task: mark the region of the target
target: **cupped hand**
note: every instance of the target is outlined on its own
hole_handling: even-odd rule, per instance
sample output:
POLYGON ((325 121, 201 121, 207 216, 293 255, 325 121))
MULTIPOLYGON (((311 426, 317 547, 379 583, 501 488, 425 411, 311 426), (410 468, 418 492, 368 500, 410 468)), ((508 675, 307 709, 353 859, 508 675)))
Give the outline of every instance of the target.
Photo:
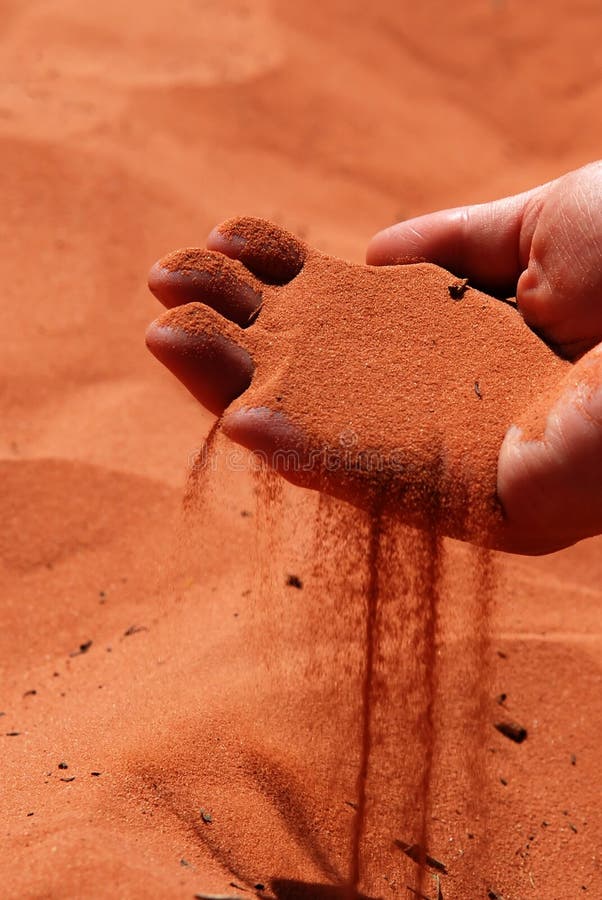
POLYGON ((168 310, 150 326, 147 339, 151 351, 180 379, 203 405, 222 418, 222 430, 237 442, 256 452, 290 481, 330 493, 366 509, 384 497, 390 511, 406 524, 438 526, 446 533, 521 552, 548 550, 547 537, 532 529, 524 516, 501 518, 495 495, 497 453, 516 410, 533 410, 534 379, 520 379, 510 363, 521 346, 521 366, 530 365, 540 374, 536 386, 552 390, 571 367, 560 361, 524 323, 515 308, 469 288, 458 303, 451 288, 458 282, 449 272, 432 264, 377 266, 353 265, 311 249, 291 234, 264 220, 241 218, 222 224, 210 235, 208 250, 183 250, 170 254, 154 266, 148 283, 168 310), (488 513, 475 524, 473 510, 488 513))

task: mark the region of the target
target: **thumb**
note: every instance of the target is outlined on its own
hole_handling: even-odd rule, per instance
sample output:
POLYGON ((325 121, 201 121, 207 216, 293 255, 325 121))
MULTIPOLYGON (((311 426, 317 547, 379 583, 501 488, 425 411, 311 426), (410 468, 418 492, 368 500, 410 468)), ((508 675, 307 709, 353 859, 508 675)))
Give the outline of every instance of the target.
POLYGON ((553 392, 540 398, 536 406, 508 430, 500 451, 498 466, 498 494, 505 513, 508 550, 522 553, 545 553, 562 548, 586 537, 602 533, 602 345, 598 345, 570 369, 553 392))
POLYGON ((498 296, 514 296, 518 279, 527 262, 528 250, 521 238, 523 219, 526 209, 546 191, 547 184, 530 191, 490 202, 438 211, 398 223, 376 234, 367 247, 366 260, 369 265, 390 265, 426 261, 436 263, 460 277, 468 277, 474 286, 498 296))

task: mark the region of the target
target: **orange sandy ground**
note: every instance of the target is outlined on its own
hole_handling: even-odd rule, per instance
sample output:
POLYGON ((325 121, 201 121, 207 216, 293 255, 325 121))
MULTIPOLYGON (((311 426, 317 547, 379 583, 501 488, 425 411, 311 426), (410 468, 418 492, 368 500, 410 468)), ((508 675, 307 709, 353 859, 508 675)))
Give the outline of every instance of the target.
MULTIPOLYGON (((241 212, 274 218, 325 251, 360 261, 370 233, 403 216, 525 189, 600 155, 602 97, 599 0, 425 2, 421 4, 228 0, 102 0, 0 0, 0 220, 3 302, 1 411, 0 766, 0 894, 12 898, 190 898, 198 891, 235 894, 234 877, 210 847, 228 842, 251 880, 296 877, 327 882, 298 817, 278 797, 312 796, 313 761, 328 755, 327 725, 309 755, 303 741, 306 700, 315 690, 300 661, 308 649, 262 605, 256 585, 257 525, 248 473, 220 472, 214 501, 182 554, 173 554, 188 463, 211 421, 144 350, 142 329, 158 310, 143 283, 149 263, 173 247, 200 243, 214 222, 241 212), (265 659, 250 651, 261 631, 267 635, 265 659), (287 678, 276 678, 268 657, 279 660, 287 678), (213 823, 199 821, 200 806, 212 811, 213 823)), ((602 897, 600 837, 602 833, 600 728, 602 559, 599 539, 545 559, 501 558, 493 644, 494 693, 506 692, 509 714, 529 729, 528 741, 518 747, 491 729, 482 750, 489 758, 491 873, 481 873, 506 900, 569 900, 602 897)), ((470 851, 465 822, 452 823, 454 772, 450 769, 434 854, 451 864, 444 899, 476 900, 462 887, 461 861, 470 851)), ((279 608, 294 620, 304 595, 283 585, 288 573, 310 578, 301 544, 280 540, 276 521, 271 539, 279 608)), ((284 499, 300 518, 311 516, 314 500, 290 489, 284 499)), ((411 896, 389 871, 382 896, 411 896)), ((450 548, 460 567, 464 549, 450 548)), ((329 647, 314 650, 327 661, 329 647)))

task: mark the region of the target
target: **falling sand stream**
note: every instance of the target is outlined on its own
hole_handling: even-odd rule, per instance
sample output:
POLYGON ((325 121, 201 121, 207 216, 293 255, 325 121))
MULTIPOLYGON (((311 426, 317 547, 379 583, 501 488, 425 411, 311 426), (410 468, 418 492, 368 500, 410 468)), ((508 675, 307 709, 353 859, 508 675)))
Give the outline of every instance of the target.
MULTIPOLYGON (((337 650, 333 647, 333 693, 330 699, 330 731, 317 730, 313 737, 315 757, 333 760, 338 755, 341 768, 352 766, 353 816, 346 834, 347 850, 338 842, 333 852, 340 862, 323 882, 338 884, 339 898, 395 896, 394 879, 385 894, 377 893, 384 873, 398 872, 399 883, 425 897, 438 896, 429 889, 439 871, 432 866, 445 854, 440 835, 433 836, 431 825, 437 805, 433 785, 449 779, 451 758, 458 806, 463 806, 467 826, 483 838, 472 846, 472 863, 486 865, 484 830, 486 806, 483 778, 484 731, 488 710, 487 678, 489 614, 495 586, 490 552, 465 546, 463 554, 463 622, 455 628, 459 650, 446 655, 447 670, 442 664, 441 607, 449 609, 446 547, 433 519, 431 528, 420 530, 402 527, 376 502, 369 514, 323 496, 316 506, 306 568, 312 572, 312 587, 294 613, 298 622, 284 624, 318 646, 321 640, 348 642, 342 677, 335 677, 337 650), (464 717, 458 746, 446 747, 445 692, 450 690, 450 671, 458 716, 464 717), (318 615, 321 604, 327 621, 318 615)), ((254 601, 263 609, 273 608, 273 625, 269 637, 262 631, 262 643, 285 646, 289 637, 277 630, 291 614, 283 605, 274 570, 278 563, 278 523, 292 515, 278 477, 260 466, 255 473, 258 540, 258 592, 254 601)), ((190 513, 196 517, 213 502, 210 496, 211 473, 219 466, 219 424, 215 424, 190 478, 185 502, 190 513)), ((314 669, 310 660, 306 685, 311 693, 312 681, 329 683, 324 664, 314 669)), ((230 870, 252 887, 252 859, 230 870)), ((312 897, 292 881, 274 897, 312 897)), ((274 871, 263 876, 277 885, 285 860, 274 860, 274 871)), ((290 692, 299 692, 299 674, 295 670, 288 676, 290 692)), ((265 646, 256 645, 256 665, 265 664, 265 646)), ((460 884, 469 893, 481 882, 460 884)))

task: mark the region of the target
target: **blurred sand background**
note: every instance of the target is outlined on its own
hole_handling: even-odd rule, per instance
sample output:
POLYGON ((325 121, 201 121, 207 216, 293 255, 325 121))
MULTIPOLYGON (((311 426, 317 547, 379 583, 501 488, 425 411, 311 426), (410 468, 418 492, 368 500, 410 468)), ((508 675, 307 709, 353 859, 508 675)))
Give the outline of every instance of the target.
MULTIPOLYGON (((248 629, 266 628, 279 655, 289 652, 277 624, 250 614, 257 551, 250 480, 245 473, 223 473, 218 498, 186 553, 190 566, 174 564, 174 533, 181 543, 180 507, 189 462, 212 420, 145 351, 144 326, 158 311, 144 284, 149 264, 175 246, 201 244, 214 223, 236 213, 272 217, 326 252, 360 261, 371 233, 403 217, 523 190, 599 156, 602 133, 602 14, 597 0, 520 3, 516 0, 464 0, 462 4, 267 0, 103 0, 0 0, 0 263, 2 278, 0 673, 1 894, 13 898, 189 898, 199 891, 235 893, 232 863, 214 849, 197 808, 219 809, 226 781, 237 793, 227 801, 233 858, 244 859, 249 879, 294 878, 328 882, 328 875, 278 811, 273 784, 310 784, 303 750, 274 725, 269 735, 255 723, 280 701, 268 672, 254 671, 248 629)), ((529 727, 529 738, 520 748, 493 731, 488 738, 497 790, 490 828, 496 846, 491 882, 506 900, 563 900, 602 896, 600 790, 602 544, 597 539, 546 559, 503 558, 496 616, 496 688, 509 694, 512 716, 529 727)), ((278 523, 272 523, 276 584, 303 565, 302 542, 278 541, 278 523)), ((455 844, 440 851, 456 861, 466 852, 455 823, 455 844)), ((444 897, 472 900, 452 874, 444 897)), ((290 708, 302 708, 308 684, 300 675, 290 708)), ((285 500, 298 510, 311 501, 291 490, 285 500)), ((387 884, 385 897, 411 896, 387 884)))

